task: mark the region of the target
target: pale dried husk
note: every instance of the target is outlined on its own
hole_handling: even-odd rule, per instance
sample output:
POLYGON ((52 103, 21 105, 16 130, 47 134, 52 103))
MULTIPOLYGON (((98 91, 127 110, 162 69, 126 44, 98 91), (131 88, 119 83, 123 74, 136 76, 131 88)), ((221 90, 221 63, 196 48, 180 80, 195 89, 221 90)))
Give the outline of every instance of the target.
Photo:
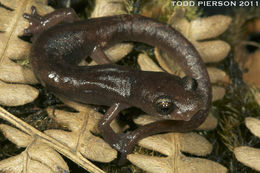
POLYGON ((61 110, 55 110, 51 108, 47 108, 48 115, 56 121, 63 126, 67 127, 71 132, 60 130, 49 130, 45 131, 45 133, 68 146, 72 150, 81 154, 85 157, 92 160, 102 162, 110 162, 117 157, 117 152, 113 149, 105 142, 100 138, 93 135, 92 132, 98 133, 97 126, 98 122, 102 116, 101 114, 95 111, 89 107, 85 105, 83 105, 66 100, 62 100, 66 103, 71 106, 75 109, 79 111, 79 113, 74 113, 68 112, 61 110))
MULTIPOLYGON (((6 172, 6 170, 11 170, 11 172, 24 172, 24 170, 28 170, 30 172, 34 172, 36 167, 35 166, 41 167, 43 169, 42 171, 58 173, 63 172, 69 172, 66 162, 63 159, 57 152, 61 153, 70 159, 74 162, 90 172, 97 173, 105 173, 89 161, 79 153, 80 147, 85 148, 82 146, 78 146, 74 151, 66 145, 65 146, 65 142, 56 140, 39 131, 0 107, 0 118, 7 121, 14 126, 18 127, 19 130, 13 127, 4 124, 0 124, 0 129, 7 138, 19 147, 27 147, 23 152, 16 156, 11 157, 7 159, 0 161, 0 172, 6 172)), ((83 134, 83 130, 80 134, 83 134)))
POLYGON ((139 167, 146 171, 150 173, 174 173, 178 172, 183 173, 200 172, 204 173, 209 172, 227 172, 227 169, 221 165, 215 162, 201 158, 187 157, 181 153, 181 151, 193 154, 193 155, 202 156, 206 155, 210 153, 212 149, 212 145, 204 138, 195 133, 188 133, 184 134, 174 133, 167 133, 169 134, 151 136, 144 139, 139 142, 140 146, 162 153, 168 157, 147 156, 139 154, 131 154, 127 156, 128 160, 139 167))
POLYGON ((32 173, 37 172, 59 173, 61 171, 65 171, 69 172, 69 169, 66 163, 60 155, 56 151, 46 144, 40 141, 40 139, 35 138, 15 128, 11 127, 7 125, 1 124, 0 129, 7 138, 14 143, 19 147, 27 147, 25 151, 18 155, 10 157, 7 159, 0 161, 0 171, 8 172, 8 171, 16 173, 21 173, 25 170, 32 173), (40 171, 36 170, 40 168, 40 171))
MULTIPOLYGON (((260 149, 246 146, 239 146, 241 147, 237 147, 234 149, 234 153, 237 159, 238 160, 245 165, 254 169, 258 171, 260 171, 260 149)), ((259 138, 260 138, 260 120, 256 118, 247 117, 245 121, 247 127, 252 133, 253 134, 259 138)))
POLYGON ((23 30, 28 26, 28 22, 23 18, 23 13, 30 13, 32 5, 36 6, 40 14, 45 14, 52 11, 53 9, 46 5, 46 0, 38 1, 13 0, 5 1, 6 0, 1 0, 0 3, 4 5, 13 9, 13 11, 10 11, 3 8, 0 8, 1 15, 0 20, 0 29, 3 33, 0 34, 0 41, 1 39, 0 48, 0 79, 5 82, 26 83, 34 84, 38 82, 37 81, 31 69, 22 66, 12 61, 13 60, 23 60, 29 56, 30 44, 18 38, 18 36, 23 35, 23 30))
POLYGON ((0 0, 0 3, 14 10, 13 11, 7 10, 4 8, 0 8, 0 14, 1 12, 0 21, 0 41, 0 81, 1 79, 0 88, 1 93, 0 102, 1 105, 10 106, 16 106, 23 105, 30 102, 34 101, 37 97, 39 93, 36 89, 28 85, 23 84, 34 84, 38 83, 31 69, 27 66, 23 65, 17 62, 25 62, 29 56, 30 44, 22 40, 18 36, 23 35, 23 30, 27 27, 28 23, 23 17, 23 13, 27 12, 28 14, 31 10, 31 6, 33 5, 37 7, 38 11, 42 14, 52 11, 52 8, 46 5, 47 1, 46 0, 38 1, 12 0, 7 1, 3 0, 0 0))

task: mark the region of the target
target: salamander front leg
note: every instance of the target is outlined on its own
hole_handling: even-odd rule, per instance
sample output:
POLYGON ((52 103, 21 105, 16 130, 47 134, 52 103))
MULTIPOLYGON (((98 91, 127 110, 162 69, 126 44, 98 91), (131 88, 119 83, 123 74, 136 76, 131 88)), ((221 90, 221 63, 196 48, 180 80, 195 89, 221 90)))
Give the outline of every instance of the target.
POLYGON ((31 14, 25 13, 24 13, 23 17, 29 21, 29 26, 28 28, 24 30, 24 35, 35 35, 57 24, 62 22, 66 23, 73 22, 79 20, 78 16, 77 15, 73 9, 69 8, 58 9, 54 11, 43 16, 39 15, 35 6, 32 6, 31 9, 31 14))
POLYGON ((106 113, 99 122, 98 127, 105 141, 109 143, 112 147, 119 151, 120 149, 116 145, 118 140, 118 136, 113 130, 110 125, 113 120, 117 117, 120 111, 128 107, 128 106, 125 105, 120 103, 115 103, 108 109, 106 113))
POLYGON ((127 162, 126 155, 132 153, 134 149, 134 146, 142 139, 149 136, 156 134, 168 132, 179 132, 183 133, 188 132, 198 127, 201 123, 205 121, 206 116, 208 112, 205 112, 201 111, 189 121, 164 120, 155 122, 141 126, 135 130, 122 135, 117 140, 118 145, 120 145, 120 160, 118 161, 118 165, 122 165, 126 163, 127 162))

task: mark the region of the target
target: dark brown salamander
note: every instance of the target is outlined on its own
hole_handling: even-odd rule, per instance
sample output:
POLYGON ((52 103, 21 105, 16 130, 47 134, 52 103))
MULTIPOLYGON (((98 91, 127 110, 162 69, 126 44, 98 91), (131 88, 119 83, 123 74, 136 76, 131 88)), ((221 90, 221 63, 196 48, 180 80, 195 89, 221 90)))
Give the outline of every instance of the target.
POLYGON ((35 74, 43 85, 55 94, 66 97, 75 101, 88 104, 108 105, 110 107, 99 123, 99 129, 105 141, 121 153, 121 164, 125 162, 126 155, 132 152, 134 145, 141 139, 147 136, 163 132, 188 132, 198 127, 205 119, 208 114, 211 102, 211 87, 206 69, 198 53, 189 41, 188 41, 178 32, 169 26, 146 17, 138 15, 123 15, 91 19, 84 21, 80 21, 72 9, 60 9, 44 16, 39 16, 36 11, 35 7, 32 7, 32 14, 24 14, 24 17, 30 21, 30 26, 24 31, 25 35, 33 34, 33 43, 30 56, 31 60, 31 64, 35 74), (122 66, 111 64, 111 62, 104 53, 104 49, 123 41, 131 41, 142 42, 157 47, 166 52, 177 61, 187 75, 186 77, 182 78, 162 72, 149 72, 132 69, 122 66), (110 124, 112 120, 116 118, 120 111, 129 107, 137 107, 151 115, 161 117, 161 121, 156 122, 140 127, 133 131, 122 134, 117 134, 111 129, 110 124), (88 55, 100 65, 83 67, 77 65, 81 60, 87 57, 88 55))

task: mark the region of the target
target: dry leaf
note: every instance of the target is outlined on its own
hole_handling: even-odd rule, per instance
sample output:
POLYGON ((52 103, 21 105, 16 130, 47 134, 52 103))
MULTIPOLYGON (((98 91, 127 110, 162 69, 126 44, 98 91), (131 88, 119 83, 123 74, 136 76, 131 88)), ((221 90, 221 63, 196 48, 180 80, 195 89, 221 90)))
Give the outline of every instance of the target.
POLYGON ((228 75, 223 71, 214 67, 208 67, 207 69, 209 74, 210 80, 213 86, 212 87, 212 101, 214 101, 219 100, 223 98, 226 92, 226 90, 224 86, 223 85, 231 84, 231 81, 228 75))
POLYGON ((252 133, 259 138, 260 138, 260 120, 255 118, 247 117, 249 118, 246 118, 245 122, 247 127, 251 132, 252 133))
POLYGON ((30 44, 17 37, 23 35, 23 30, 27 27, 28 23, 23 17, 23 13, 29 12, 32 5, 36 6, 40 13, 47 13, 53 10, 52 8, 45 5, 47 0, 37 1, 15 0, 0 0, 0 3, 14 10, 12 11, 4 8, 0 8, 1 15, 0 22, 0 29, 3 33, 0 33, 0 42, 1 40, 0 47, 0 79, 6 82, 25 83, 37 83, 37 80, 35 78, 31 69, 24 67, 14 62, 10 59, 20 60, 28 58, 30 48, 30 44))
MULTIPOLYGON (((115 15, 126 14, 127 12, 125 5, 125 1, 123 0, 96 0, 96 4, 94 9, 91 15, 91 19, 92 18, 107 16, 111 16, 115 15)), ((110 48, 105 51, 106 55, 114 62, 115 62, 121 59, 133 50, 133 44, 131 43, 119 43, 121 44, 117 44, 110 48)), ((93 64, 92 62, 91 65, 93 64)))
MULTIPOLYGON (((113 149, 105 142, 100 138, 93 135, 91 131, 97 133, 97 129, 96 125, 100 119, 102 115, 101 114, 86 106, 81 105, 76 103, 73 103, 72 107, 79 111, 78 113, 73 113, 60 110, 53 110, 52 108, 48 108, 47 111, 50 117, 56 120, 57 122, 66 127, 72 131, 54 130, 49 130, 45 131, 45 133, 64 144, 77 154, 81 154, 85 157, 92 160, 102 162, 109 162, 113 160, 117 157, 117 152, 113 149)), ((69 103, 72 104, 72 102, 69 103)))
POLYGON ((138 55, 138 63, 141 69, 141 70, 146 71, 159 71, 157 72, 163 71, 158 65, 153 62, 153 60, 147 55, 142 53, 138 55))
POLYGON ((69 172, 69 169, 66 163, 58 153, 53 149, 38 139, 31 136, 15 128, 2 124, 1 123, 0 129, 7 138, 14 143, 19 147, 27 147, 25 151, 20 154, 1 161, 0 162, 0 171, 8 172, 8 171, 16 173, 20 173, 24 172, 33 173, 37 172, 38 173, 43 172, 48 173, 52 173, 69 172))
POLYGON ((4 82, 0 81, 0 105, 12 106, 23 105, 27 103, 32 102, 38 96, 39 92, 38 90, 28 85, 20 84, 8 84, 4 82))
POLYGON ((208 39, 212 39, 221 34, 227 29, 231 21, 231 18, 226 16, 221 15, 217 15, 203 18, 199 18, 190 22, 182 15, 177 15, 176 13, 176 15, 172 17, 172 26, 174 27, 184 35, 188 40, 192 42, 200 54, 204 62, 218 62, 225 58, 230 50, 230 45, 225 42, 221 40, 203 41, 201 40, 208 39))
POLYGON ((211 83, 216 84, 230 84, 231 82, 231 81, 229 77, 226 73, 226 72, 223 71, 214 67, 209 67, 207 68, 211 83))
POLYGON ((162 51, 157 48, 155 48, 155 52, 154 50, 155 56, 160 66, 167 72, 171 74, 177 75, 181 77, 184 77, 185 75, 184 73, 176 62, 175 62, 173 57, 169 57, 166 53, 162 51))
MULTIPOLYGON (((255 148, 244 146, 240 146, 242 147, 237 147, 234 149, 234 153, 237 159, 244 164, 258 171, 260 171, 260 150, 259 148, 255 148)), ((259 138, 260 138, 260 120, 255 118, 253 118, 247 117, 245 123, 246 121, 246 125, 253 134, 259 138)))
POLYGON ((237 159, 245 165, 254 169, 258 171, 260 171, 260 149, 258 149, 250 147, 245 146, 241 146, 234 149, 234 152, 237 159))
POLYGON ((201 172, 199 173, 217 172, 215 173, 227 172, 227 169, 221 165, 215 162, 208 160, 200 158, 188 157, 182 154, 181 151, 190 153, 194 155, 200 156, 204 156, 210 153, 212 149, 212 145, 206 140, 202 137, 194 133, 178 134, 180 133, 167 133, 169 134, 151 136, 140 141, 139 144, 143 147, 160 152, 168 157, 162 157, 148 156, 137 154, 131 154, 127 156, 128 160, 139 167, 150 173, 179 173, 190 173, 195 172, 193 173, 201 172))
POLYGON ((192 38, 194 40, 202 40, 207 39, 214 38, 225 32, 229 25, 232 19, 230 17, 221 15, 216 15, 212 16, 203 18, 199 18, 190 22, 190 37, 188 38, 192 38))
POLYGON ((196 129, 199 130, 211 130, 216 128, 218 124, 218 120, 213 116, 211 112, 210 112, 208 116, 204 122, 196 129))
POLYGON ((230 17, 221 15, 217 15, 203 18, 199 18, 190 22, 185 18, 183 17, 179 17, 177 14, 175 18, 174 15, 171 20, 173 21, 172 27, 173 26, 179 31, 190 41, 191 41, 199 52, 204 62, 218 62, 225 58, 230 50, 230 48, 229 44, 221 40, 202 41, 202 40, 207 39, 213 39, 223 33, 228 27, 232 19, 230 17))
POLYGON ((95 8, 94 9, 91 15, 91 18, 106 16, 111 16, 116 15, 125 14, 127 13, 125 5, 124 0, 96 0, 95 8))
MULTIPOLYGON (((228 54, 230 50, 230 45, 227 43, 221 40, 215 40, 211 41, 206 41, 195 43, 193 43, 196 48, 201 56, 204 62, 207 63, 211 63, 218 62, 224 59, 228 54)), ((213 28, 212 30, 214 30, 213 28)))
POLYGON ((43 4, 47 4, 46 0, 38 1, 14 0, 0 0, 0 3, 12 10, 0 7, 0 14, 1 12, 0 21, 0 80, 2 81, 0 84, 0 91, 6 93, 0 96, 0 104, 8 106, 16 106, 25 104, 33 101, 38 95, 38 91, 30 86, 26 86, 22 84, 12 84, 15 83, 20 83, 33 84, 38 83, 31 69, 27 67, 15 62, 16 61, 22 61, 28 58, 30 48, 30 44, 22 40, 18 36, 22 36, 24 28, 28 25, 28 22, 23 19, 23 13, 29 12, 32 5, 36 6, 40 13, 45 13, 49 12, 53 9, 43 4))
POLYGON ((213 84, 212 89, 212 94, 213 98, 212 96, 212 101, 214 101, 222 99, 224 97, 226 90, 224 87, 214 86, 213 84))
POLYGON ((123 58, 124 57, 129 53, 131 52, 133 48, 133 44, 127 43, 119 43, 121 44, 117 44, 106 50, 105 49, 105 53, 108 57, 108 58, 114 62, 116 62, 123 58))
MULTIPOLYGON (((26 147, 26 150, 19 155, 7 159, 0 162, 0 170, 12 170, 12 172, 22 172, 20 171, 27 172, 24 170, 31 170, 28 172, 38 172, 37 169, 41 167, 43 172, 69 172, 66 164, 57 152, 61 153, 86 170, 92 173, 105 173, 89 161, 78 152, 77 148, 79 148, 82 146, 77 146, 76 151, 70 148, 62 141, 60 142, 54 139, 39 131, 0 107, 0 118, 19 128, 19 130, 9 126, 5 125, 0 125, 0 129, 7 138, 14 143, 19 147, 26 147)), ((91 123, 87 123, 91 126, 92 128, 91 123)))

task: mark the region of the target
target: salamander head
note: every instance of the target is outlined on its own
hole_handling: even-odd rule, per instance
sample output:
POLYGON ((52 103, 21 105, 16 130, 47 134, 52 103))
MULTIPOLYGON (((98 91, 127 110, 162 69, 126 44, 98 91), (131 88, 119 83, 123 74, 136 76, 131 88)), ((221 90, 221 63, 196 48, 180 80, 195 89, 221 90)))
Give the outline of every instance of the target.
POLYGON ((164 119, 189 121, 198 111, 202 109, 203 103, 200 97, 196 91, 198 83, 193 78, 189 77, 180 78, 175 76, 169 75, 162 75, 161 79, 153 80, 153 83, 149 85, 149 81, 147 86, 149 89, 147 90, 143 88, 142 97, 143 104, 140 108, 149 114, 160 117, 160 118, 164 119))

